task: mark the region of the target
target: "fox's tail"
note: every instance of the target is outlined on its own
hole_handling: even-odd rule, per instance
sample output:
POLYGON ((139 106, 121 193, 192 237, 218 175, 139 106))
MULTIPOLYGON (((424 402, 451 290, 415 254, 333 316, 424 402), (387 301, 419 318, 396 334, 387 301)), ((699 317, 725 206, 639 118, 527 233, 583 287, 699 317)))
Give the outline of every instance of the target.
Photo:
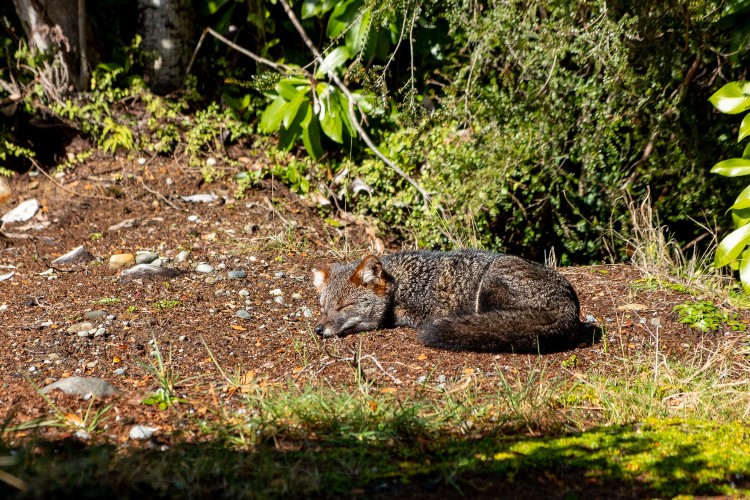
POLYGON ((555 310, 515 309, 493 310, 477 314, 445 316, 434 319, 420 326, 419 331, 419 340, 427 346, 457 351, 498 352, 551 352, 569 349, 586 340, 591 341, 585 334, 577 312, 574 308, 555 310))

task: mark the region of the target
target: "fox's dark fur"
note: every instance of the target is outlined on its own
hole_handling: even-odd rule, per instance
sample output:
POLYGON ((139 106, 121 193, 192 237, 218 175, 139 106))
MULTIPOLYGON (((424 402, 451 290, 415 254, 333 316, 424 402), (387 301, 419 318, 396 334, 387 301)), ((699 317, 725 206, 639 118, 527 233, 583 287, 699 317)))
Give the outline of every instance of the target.
POLYGON ((540 352, 562 350, 573 346, 581 330, 578 298, 570 283, 560 274, 541 265, 516 257, 479 250, 462 250, 451 252, 416 251, 399 253, 378 257, 371 255, 359 262, 326 266, 313 270, 314 283, 320 293, 321 319, 314 331, 324 337, 340 336, 380 328, 404 326, 417 328, 420 342, 428 346, 449 350, 489 352, 540 352))

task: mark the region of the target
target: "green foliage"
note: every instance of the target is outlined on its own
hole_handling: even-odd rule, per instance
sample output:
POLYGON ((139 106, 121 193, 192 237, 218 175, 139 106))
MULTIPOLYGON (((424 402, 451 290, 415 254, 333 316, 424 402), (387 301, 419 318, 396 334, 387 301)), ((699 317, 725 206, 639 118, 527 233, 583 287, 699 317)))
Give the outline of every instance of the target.
POLYGON ((182 301, 178 299, 172 299, 168 300, 161 300, 153 302, 153 307, 157 309, 171 309, 177 307, 182 304, 182 301))
POLYGON ((623 194, 639 199, 650 190, 656 193, 656 207, 679 239, 691 240, 700 229, 689 220, 719 205, 712 193, 721 188, 701 168, 713 152, 700 139, 711 129, 718 135, 729 127, 711 121, 708 106, 699 103, 710 79, 689 70, 710 44, 714 10, 709 2, 696 2, 679 9, 669 5, 640 2, 631 8, 601 0, 593 2, 521 3, 500 3, 468 14, 459 1, 437 13, 436 24, 446 22, 451 28, 451 38, 433 50, 441 55, 440 86, 425 87, 421 95, 432 95, 437 108, 416 121, 408 113, 393 113, 401 128, 381 134, 377 145, 405 171, 417 179, 443 210, 423 211, 416 190, 375 159, 354 160, 349 179, 361 178, 373 188, 373 197, 348 199, 362 212, 376 214, 390 234, 427 246, 452 246, 457 241, 525 254, 540 260, 553 246, 561 264, 603 258, 600 236, 611 228, 628 238, 630 220, 623 194))
MULTIPOLYGON (((750 184, 738 196, 729 210, 732 214, 735 230, 724 237, 717 247, 715 257, 715 267, 721 267, 729 265, 735 269, 739 269, 740 280, 746 292, 750 292, 750 223, 750 184)), ((737 114, 746 112, 750 107, 750 82, 730 82, 713 94, 709 100, 719 111, 729 114, 737 114)), ((750 145, 744 149, 743 158, 735 158, 719 162, 712 168, 710 172, 727 177, 738 177, 750 175, 750 145)), ((743 119, 738 132, 738 143, 750 134, 750 112, 743 119)))
POLYGON ((92 304, 97 305, 108 305, 115 304, 121 302, 121 299, 116 297, 107 297, 103 298, 91 301, 92 304))
MULTIPOLYGON (((279 148, 288 151, 300 137, 308 154, 314 159, 319 159, 324 153, 321 132, 335 142, 341 144, 348 143, 356 134, 349 112, 349 100, 336 86, 322 82, 312 82, 306 78, 291 77, 280 80, 275 86, 274 91, 266 94, 272 101, 262 114, 259 125, 259 131, 267 133, 279 132, 279 148)), ((348 49, 340 47, 330 53, 321 66, 339 67, 348 55, 348 49)), ((353 93, 355 105, 364 111, 371 111, 372 107, 367 98, 359 93, 353 93)))
POLYGON ((676 305, 672 310, 678 313, 680 323, 687 324, 704 332, 713 331, 717 330, 721 325, 725 325, 733 331, 746 331, 746 325, 738 320, 736 314, 730 314, 708 301, 696 301, 676 305))

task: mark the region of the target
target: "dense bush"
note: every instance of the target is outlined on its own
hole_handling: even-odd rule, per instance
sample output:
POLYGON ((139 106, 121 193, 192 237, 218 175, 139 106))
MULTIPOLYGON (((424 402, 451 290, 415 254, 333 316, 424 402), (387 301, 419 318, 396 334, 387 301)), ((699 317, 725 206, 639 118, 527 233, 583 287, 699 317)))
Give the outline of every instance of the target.
MULTIPOLYGON (((428 189, 450 217, 438 211, 423 214, 415 190, 376 161, 364 161, 351 170, 376 188, 371 198, 357 198, 358 209, 378 214, 383 224, 426 246, 450 245, 449 233, 464 240, 474 238, 487 247, 525 252, 537 258, 553 247, 563 262, 581 262, 604 257, 600 236, 610 230, 627 231, 627 211, 623 196, 643 197, 649 188, 661 217, 683 242, 692 240, 699 228, 690 218, 702 221, 722 213, 722 201, 711 193, 726 188, 726 183, 707 174, 719 152, 730 144, 726 123, 715 120, 706 98, 721 81, 716 64, 722 58, 710 49, 723 35, 712 29, 716 9, 710 1, 672 5, 642 2, 621 4, 601 0, 594 2, 493 2, 471 12, 458 1, 443 16, 453 29, 453 40, 465 40, 465 44, 446 56, 440 75, 446 85, 433 99, 439 103, 437 111, 420 122, 384 136, 383 146, 428 189)), ((724 77, 731 74, 731 68, 723 66, 724 77)))

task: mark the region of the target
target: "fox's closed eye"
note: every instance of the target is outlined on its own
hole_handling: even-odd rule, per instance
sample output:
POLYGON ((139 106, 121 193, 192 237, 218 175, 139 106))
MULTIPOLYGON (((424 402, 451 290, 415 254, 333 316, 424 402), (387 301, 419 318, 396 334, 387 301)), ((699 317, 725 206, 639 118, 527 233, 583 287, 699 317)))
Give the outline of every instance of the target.
POLYGON ((336 310, 340 311, 345 309, 348 308, 352 307, 356 305, 357 304, 353 302, 342 305, 338 305, 336 309, 336 310))

